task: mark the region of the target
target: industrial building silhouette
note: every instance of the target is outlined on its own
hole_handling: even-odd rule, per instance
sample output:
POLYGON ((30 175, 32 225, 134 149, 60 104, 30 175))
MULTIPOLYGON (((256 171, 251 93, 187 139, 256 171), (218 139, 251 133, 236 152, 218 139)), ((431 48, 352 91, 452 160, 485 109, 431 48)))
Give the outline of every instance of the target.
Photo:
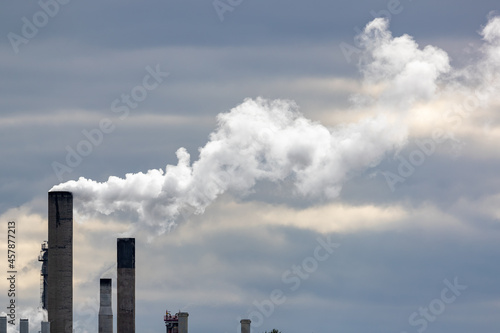
MULTIPOLYGON (((40 308, 47 310, 48 320, 41 323, 41 333, 73 333, 73 196, 71 192, 61 191, 48 192, 48 242, 42 243, 41 250, 38 260, 42 263, 40 276, 41 282, 40 308)), ((117 238, 117 318, 116 322, 117 333, 135 333, 135 238, 117 238)), ((112 279, 103 279, 99 280, 100 302, 97 326, 99 333, 113 333, 112 290, 112 279)), ((173 314, 167 311, 164 317, 166 333, 188 333, 188 312, 180 312, 173 314)), ((24 318, 19 320, 19 333, 29 333, 29 320, 24 318)), ((244 319, 240 321, 241 327, 241 333, 250 333, 250 319, 244 319)), ((7 333, 7 317, 0 317, 0 333, 7 333)))

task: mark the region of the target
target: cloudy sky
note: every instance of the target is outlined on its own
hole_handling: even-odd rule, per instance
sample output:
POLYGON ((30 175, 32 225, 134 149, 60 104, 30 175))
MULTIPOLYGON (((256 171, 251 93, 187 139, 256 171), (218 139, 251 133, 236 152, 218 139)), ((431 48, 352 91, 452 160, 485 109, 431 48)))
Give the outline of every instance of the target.
MULTIPOLYGON (((47 0, 23 2, 7 0, 0 5, 0 223, 6 231, 8 221, 17 221, 18 317, 30 316, 33 331, 39 330, 39 244, 47 238, 47 192, 52 188, 73 191, 75 198, 74 255, 74 327, 76 333, 97 331, 99 277, 116 277, 116 237, 137 237, 136 330, 143 333, 164 332, 164 310, 188 311, 190 332, 236 333, 241 318, 251 318, 254 333, 276 328, 284 332, 407 332, 497 332, 500 326, 499 268, 500 210, 499 150, 500 24, 498 1, 394 1, 297 1, 227 0, 205 1, 105 1, 47 0)), ((6 279, 0 278, 0 303, 8 303, 6 279)), ((3 258, 0 274, 6 274, 7 261, 3 258)))

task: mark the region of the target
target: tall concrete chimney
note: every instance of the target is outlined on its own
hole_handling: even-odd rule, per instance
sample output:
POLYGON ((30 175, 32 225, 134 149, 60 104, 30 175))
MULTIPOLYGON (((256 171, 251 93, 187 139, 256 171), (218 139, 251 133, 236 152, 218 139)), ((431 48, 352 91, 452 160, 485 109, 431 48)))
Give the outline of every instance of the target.
POLYGON ((29 320, 27 319, 20 319, 20 328, 19 332, 22 333, 29 333, 29 320))
POLYGON ((42 321, 41 324, 41 333, 50 333, 50 322, 48 322, 42 321))
POLYGON ((251 320, 247 319, 242 319, 241 321, 240 319, 241 327, 241 333, 250 333, 250 328, 251 320))
POLYGON ((2 316, 1 318, 0 316, 0 333, 7 333, 7 318, 6 316, 2 316))
POLYGON ((135 333, 135 238, 118 238, 117 241, 117 333, 135 333))
POLYGON ((178 315, 178 333, 188 333, 188 315, 190 315, 186 312, 179 312, 178 315))
POLYGON ((73 329, 73 248, 72 244, 73 234, 73 197, 71 192, 48 192, 48 199, 48 275, 47 279, 48 285, 48 320, 51 324, 51 333, 72 333, 73 329))
POLYGON ((112 302, 112 279, 100 279, 100 301, 98 331, 100 333, 113 333, 113 325, 112 302))

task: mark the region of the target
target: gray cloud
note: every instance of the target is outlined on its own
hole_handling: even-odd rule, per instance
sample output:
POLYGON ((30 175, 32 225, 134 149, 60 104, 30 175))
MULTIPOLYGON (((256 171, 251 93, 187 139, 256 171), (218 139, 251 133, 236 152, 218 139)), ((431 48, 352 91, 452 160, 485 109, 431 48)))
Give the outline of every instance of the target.
MULTIPOLYGON (((35 214, 26 219, 26 226, 36 217, 43 219, 46 214, 46 192, 57 180, 50 163, 65 160, 65 146, 74 147, 83 138, 81 130, 94 128, 101 118, 113 117, 118 128, 66 178, 82 176, 104 182, 109 176, 160 168, 177 162, 174 152, 183 145, 196 161, 199 151, 216 125, 215 116, 238 105, 246 96, 295 99, 305 117, 332 126, 355 121, 365 113, 349 108, 348 95, 363 92, 354 62, 347 63, 339 47, 340 42, 354 43, 355 27, 361 28, 373 19, 371 12, 387 9, 388 1, 340 1, 284 2, 245 1, 220 22, 211 2, 154 2, 146 5, 133 2, 71 2, 15 55, 6 34, 21 31, 23 15, 29 18, 40 9, 36 1, 0 4, 0 139, 0 210, 3 220, 17 218, 17 205, 35 214), (147 66, 159 64, 171 74, 127 120, 118 121, 110 109, 112 101, 141 82, 147 66)), ((493 331, 498 325, 497 287, 495 261, 498 256, 497 165, 496 143, 498 122, 495 102, 463 119, 454 132, 464 145, 455 159, 446 142, 392 193, 380 171, 396 171, 400 162, 391 155, 381 159, 380 164, 355 174, 344 184, 336 203, 355 209, 372 205, 381 211, 397 206, 405 213, 393 225, 369 229, 357 228, 339 236, 340 249, 289 297, 257 331, 277 328, 284 332, 328 332, 335 330, 346 332, 417 332, 408 322, 408 316, 441 295, 444 280, 456 277, 469 288, 426 330, 448 332, 493 331)), ((281 281, 281 273, 310 256, 319 235, 314 229, 261 224, 265 210, 279 213, 284 205, 298 214, 305 208, 320 213, 323 204, 290 195, 294 184, 286 181, 279 185, 257 182, 255 192, 245 197, 222 196, 201 216, 192 216, 172 233, 148 242, 146 234, 138 231, 142 271, 138 283, 137 323, 141 333, 164 331, 162 317, 165 309, 186 309, 190 314, 190 327, 192 331, 235 332, 239 318, 256 309, 251 303, 267 299, 274 288, 290 288, 281 281)), ((403 10, 390 19, 393 37, 408 33, 421 45, 435 45, 447 52, 455 69, 469 65, 453 88, 467 96, 486 71, 498 70, 493 61, 477 65, 488 49, 479 39, 489 11, 497 9, 497 2, 443 1, 438 3, 402 1, 403 10)), ((74 319, 95 331, 93 313, 98 290, 94 280, 114 261, 114 238, 136 222, 119 215, 75 224, 81 238, 76 249, 79 280, 74 293, 79 302, 74 319), (96 263, 98 249, 106 249, 96 263)), ((37 307, 38 278, 23 290, 22 304, 37 307)), ((425 139, 425 134, 410 133, 410 144, 398 153, 406 159, 417 147, 413 138, 425 139)), ((333 223, 346 217, 329 215, 308 223, 333 223)), ((46 239, 46 233, 39 233, 38 240, 46 239)))

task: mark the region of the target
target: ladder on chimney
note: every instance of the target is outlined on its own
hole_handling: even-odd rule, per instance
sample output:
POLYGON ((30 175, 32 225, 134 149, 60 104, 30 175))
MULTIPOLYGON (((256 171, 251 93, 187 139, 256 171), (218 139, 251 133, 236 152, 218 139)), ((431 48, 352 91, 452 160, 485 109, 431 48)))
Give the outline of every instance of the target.
POLYGON ((39 307, 47 311, 47 284, 48 270, 47 266, 48 258, 48 244, 45 240, 41 245, 41 249, 40 253, 38 257, 38 261, 42 262, 41 270, 40 275, 40 303, 39 307))

